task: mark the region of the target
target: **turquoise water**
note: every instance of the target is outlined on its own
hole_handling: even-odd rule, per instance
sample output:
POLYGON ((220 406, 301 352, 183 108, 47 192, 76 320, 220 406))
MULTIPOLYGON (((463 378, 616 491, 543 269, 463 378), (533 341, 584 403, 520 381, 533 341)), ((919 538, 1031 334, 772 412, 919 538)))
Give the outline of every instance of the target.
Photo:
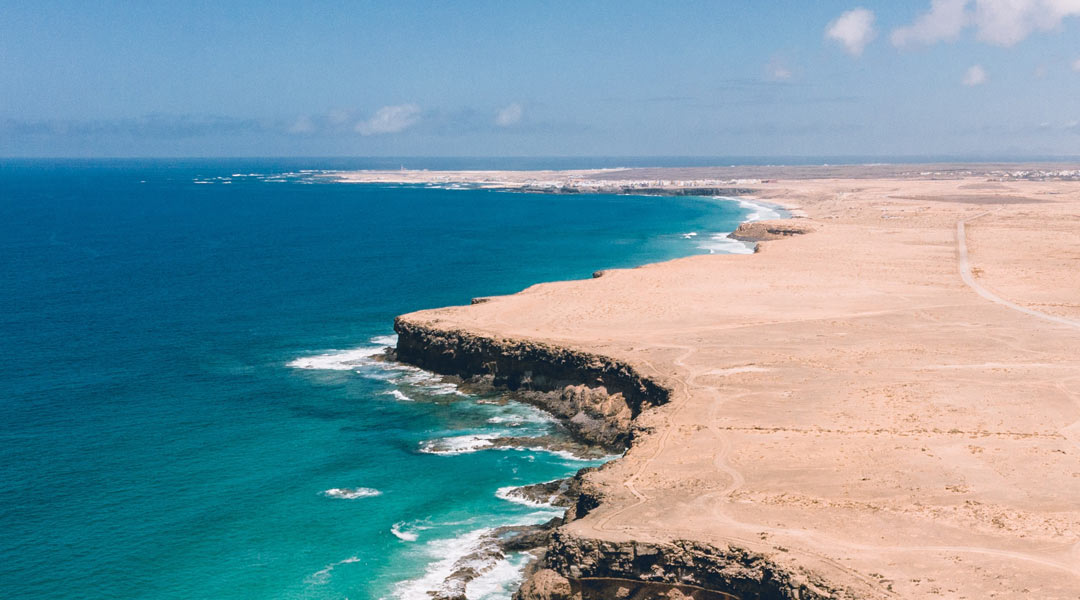
MULTIPOLYGON (((599 268, 626 267, 708 250, 711 233, 729 231, 750 211, 736 202, 695 198, 530 195, 496 191, 328 183, 306 175, 282 175, 303 168, 335 168, 334 163, 279 164, 255 161, 163 163, 22 162, 0 165, 0 338, 6 363, 0 377, 0 592, 3 598, 418 598, 487 527, 545 520, 558 512, 497 497, 499 488, 555 479, 592 463, 538 450, 483 450, 485 435, 537 436, 559 430, 540 412, 493 397, 471 397, 421 371, 376 363, 369 357, 388 342, 394 315, 421 308, 466 303, 474 296, 511 293, 538 281, 586 277, 599 268)), ((507 597, 522 559, 511 556, 470 589, 470 599, 507 597)))

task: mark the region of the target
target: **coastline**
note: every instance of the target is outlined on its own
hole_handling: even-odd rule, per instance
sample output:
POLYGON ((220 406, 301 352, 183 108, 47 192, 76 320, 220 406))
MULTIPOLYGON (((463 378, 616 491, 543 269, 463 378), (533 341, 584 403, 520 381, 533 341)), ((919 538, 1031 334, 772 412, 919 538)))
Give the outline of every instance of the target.
MULTIPOLYGON (((557 420, 580 446, 569 452, 583 460, 607 452, 607 463, 618 459, 632 445, 633 421, 643 409, 667 403, 671 390, 636 372, 632 366, 599 356, 551 346, 499 340, 418 327, 399 317, 393 323, 397 341, 387 358, 428 372, 461 380, 467 390, 499 390, 512 400, 537 407, 557 420)), ((515 552, 530 557, 524 561, 525 573, 536 571, 557 527, 586 514, 601 501, 586 485, 582 476, 598 467, 585 465, 570 477, 545 482, 500 488, 496 495, 504 500, 538 508, 563 508, 563 516, 537 525, 524 524, 495 527, 474 543, 475 549, 458 559, 445 580, 429 591, 438 599, 464 599, 469 585, 515 552)), ((750 212, 739 226, 755 223, 764 217, 789 216, 788 207, 754 198, 712 196, 702 199, 735 202, 750 212)), ((522 442, 533 438, 497 438, 490 447, 525 447, 522 442)), ((747 245, 751 253, 756 245, 752 240, 734 238, 734 232, 719 232, 715 237, 747 245)), ((528 193, 549 193, 543 191, 491 186, 496 189, 528 193)), ((546 446, 548 452, 566 452, 564 445, 546 446)), ((666 194, 629 192, 633 195, 658 196, 666 194)), ((474 298, 472 304, 487 302, 491 298, 474 298)), ((603 270, 593 274, 594 279, 603 276, 603 270)), ((699 244, 697 249, 715 251, 699 244)))
MULTIPOLYGON (((514 400, 535 406, 558 420, 575 440, 598 449, 619 454, 600 467, 616 461, 632 447, 636 418, 646 409, 667 404, 675 389, 637 372, 633 366, 598 354, 587 354, 565 347, 512 339, 497 339, 458 330, 443 330, 410 321, 408 314, 397 317, 393 327, 398 340, 388 358, 435 374, 459 378, 469 386, 512 393, 514 400)), ((602 502, 602 491, 590 488, 583 477, 597 467, 582 467, 574 476, 547 482, 500 488, 498 497, 527 505, 566 508, 563 516, 538 525, 505 526, 491 530, 489 551, 466 555, 469 568, 458 568, 432 592, 437 600, 465 600, 469 583, 484 573, 483 562, 492 565, 510 552, 524 552, 533 555, 525 564, 525 579, 514 597, 519 600, 557 599, 565 591, 555 567, 572 573, 578 566, 557 562, 570 554, 592 553, 596 556, 572 561, 604 564, 642 551, 650 563, 680 570, 679 584, 670 588, 703 598, 726 600, 739 597, 712 589, 756 590, 765 586, 775 595, 787 589, 802 589, 803 598, 814 598, 811 591, 828 587, 826 583, 804 584, 805 576, 793 584, 791 574, 780 567, 769 567, 757 574, 724 575, 720 584, 713 580, 722 569, 715 563, 703 569, 695 566, 687 554, 708 555, 708 550, 681 545, 649 545, 646 550, 634 542, 614 550, 559 536, 558 527, 585 516, 602 502)), ((799 206, 747 196, 702 196, 711 199, 733 201, 751 212, 734 231, 715 235, 748 244, 752 254, 759 243, 773 237, 757 237, 752 233, 738 235, 746 227, 766 221, 773 223, 799 218, 799 206)), ((606 565, 590 579, 612 581, 625 587, 634 568, 606 565)), ((493 183, 482 187, 527 193, 567 193, 560 188, 517 187, 493 183)), ((602 193, 662 196, 699 194, 663 193, 671 189, 657 188, 648 190, 605 189, 602 193)), ((632 593, 647 594, 655 584, 643 581, 641 586, 632 586, 632 593)), ((601 597, 610 591, 600 585, 590 592, 601 597)), ((491 297, 473 299, 472 305, 490 301, 491 297)), ((592 278, 602 277, 605 271, 597 271, 592 278)), ((731 190, 749 194, 750 189, 731 190)))
MULTIPOLYGON (((711 271, 736 271, 751 280, 756 276, 729 257, 691 257, 614 273, 614 278, 608 273, 596 283, 585 281, 541 284, 515 295, 490 299, 472 306, 423 311, 398 318, 406 331, 423 329, 429 333, 415 339, 414 353, 421 348, 438 348, 438 344, 427 346, 429 339, 445 333, 455 340, 436 351, 437 356, 419 359, 434 365, 450 356, 445 368, 456 370, 459 375, 474 370, 473 375, 504 376, 506 381, 519 386, 532 374, 525 361, 513 368, 514 358, 521 356, 522 343, 531 347, 540 345, 557 349, 554 354, 572 352, 606 358, 610 365, 622 363, 643 370, 657 386, 668 389, 672 400, 640 411, 631 418, 633 432, 626 457, 585 478, 597 505, 580 518, 560 527, 552 537, 552 549, 533 571, 519 595, 523 598, 557 597, 563 593, 584 597, 596 593, 601 581, 641 581, 642 585, 695 586, 710 593, 735 594, 744 598, 763 597, 838 598, 843 597, 894 597, 898 592, 893 588, 902 587, 904 597, 922 597, 941 587, 920 584, 927 579, 912 577, 902 581, 894 573, 905 569, 881 554, 882 550, 865 540, 865 534, 848 529, 832 532, 833 542, 823 548, 819 543, 806 543, 819 538, 820 518, 802 514, 800 526, 796 530, 761 524, 754 527, 766 531, 756 540, 734 532, 746 530, 745 507, 735 511, 737 515, 716 513, 705 526, 692 516, 702 510, 698 502, 671 497, 665 491, 685 486, 686 477, 672 479, 656 471, 655 462, 671 454, 665 446, 674 431, 682 431, 672 423, 686 412, 697 412, 697 396, 716 394, 719 388, 701 386, 700 378, 740 381, 739 386, 753 385, 758 373, 776 371, 776 367, 765 367, 742 356, 743 364, 697 372, 688 376, 685 371, 692 370, 686 362, 700 352, 701 346, 662 344, 634 332, 642 327, 627 324, 628 317, 672 323, 672 315, 657 311, 655 302, 615 310, 616 318, 611 314, 599 315, 602 327, 590 326, 587 338, 574 327, 582 324, 581 317, 596 310, 581 312, 584 301, 593 306, 610 306, 616 296, 586 287, 610 285, 623 294, 628 287, 614 285, 612 280, 645 279, 667 284, 674 289, 686 286, 684 278, 675 278, 682 283, 673 286, 671 278, 663 276, 665 271, 689 271, 704 276, 711 271), (627 524, 614 529, 609 525, 644 510, 667 524, 655 523, 649 529, 627 524), (596 338, 600 331, 610 332, 613 319, 626 331, 619 340, 596 338), (502 371, 491 371, 482 358, 490 358, 494 346, 499 346, 502 371), (570 310, 552 310, 553 303, 573 298, 570 310), (668 507, 663 513, 656 513, 648 507, 658 504, 668 507), (851 553, 855 547, 863 557, 856 559, 851 553), (713 259, 724 260, 724 263, 704 264, 713 259), (684 526, 695 521, 699 522, 698 528, 684 526), (508 310, 512 310, 516 318, 508 319, 508 310), (550 589, 560 590, 553 596, 550 589), (648 347, 644 351, 634 345, 648 347), (593 296, 584 299, 575 296, 593 296)), ((878 230, 869 239, 858 229, 881 229, 880 224, 892 218, 907 220, 906 226, 916 220, 931 237, 940 238, 943 220, 950 224, 955 217, 989 204, 1004 212, 1019 204, 1010 196, 967 191, 986 185, 965 176, 951 179, 858 182, 822 180, 762 184, 759 191, 771 200, 782 200, 786 208, 797 211, 805 204, 813 205, 807 217, 813 227, 797 233, 814 233, 786 240, 774 243, 800 245, 794 250, 815 248, 813 255, 798 259, 812 265, 819 262, 821 229, 829 230, 827 237, 837 237, 838 233, 863 240, 876 239, 878 230), (892 192, 898 189, 910 188, 905 199, 892 192), (880 190, 890 191, 884 197, 880 190)), ((712 495, 731 512, 731 500, 763 506, 778 506, 787 519, 822 501, 808 497, 809 505, 770 502, 762 505, 758 492, 738 489, 747 486, 747 476, 730 465, 732 452, 745 451, 746 446, 735 443, 731 436, 746 436, 730 426, 718 428, 713 424, 704 429, 714 441, 703 446, 709 453, 720 450, 713 472, 690 469, 690 473, 706 477, 704 490, 710 488, 709 479, 716 479, 720 496, 712 495)), ((1021 572, 1010 570, 1008 557, 1015 556, 1021 566, 1029 566, 1032 560, 1022 558, 1029 550, 1002 550, 986 540, 980 541, 988 546, 985 552, 960 551, 959 566, 944 575, 952 589, 977 589, 986 583, 972 574, 972 567, 977 573, 985 560, 1005 562, 1004 586, 1031 584, 1039 579, 1038 569, 1021 572)), ((956 272, 932 267, 930 287, 922 290, 921 302, 936 295, 949 297, 948 306, 963 305, 970 311, 984 311, 987 307, 971 301, 951 278, 945 282, 945 272, 950 276, 956 272)), ((1022 187, 1021 192, 1040 196, 1039 203, 1054 204, 1055 215, 1067 210, 1064 204, 1075 201, 1068 188, 1062 191, 1057 183, 1014 181, 1010 187, 1022 187)), ((903 515, 916 521, 906 527, 926 528, 919 520, 941 528, 941 519, 956 518, 955 512, 905 510, 904 506, 919 506, 920 502, 903 501, 883 514, 903 515)), ((830 500, 826 512, 852 513, 847 516, 861 523, 874 522, 873 514, 882 512, 862 500, 851 498, 838 505, 830 500)), ((867 302, 866 295, 846 281, 848 292, 837 296, 853 308, 838 311, 832 318, 843 320, 866 312, 855 308, 867 302)), ((860 436, 867 438, 883 434, 910 437, 940 436, 941 427, 916 428, 910 433, 892 433, 892 427, 880 427, 860 436)), ((768 260, 774 269, 769 275, 775 276, 776 259, 793 249, 765 242, 767 259, 734 259, 739 260, 768 260)), ((781 437, 792 435, 797 429, 769 427, 766 418, 749 431, 773 432, 781 437)), ((776 306, 746 308, 752 326, 767 314, 774 315, 776 306)), ((975 428, 975 439, 990 438, 1003 440, 1034 439, 1023 436, 1002 436, 975 428)), ((922 544, 922 553, 956 553, 946 544, 922 544)), ((705 325, 711 328, 731 318, 724 315, 715 315, 710 318, 698 319, 698 327, 705 325)), ((941 262, 940 242, 934 242, 925 254, 936 262, 941 262)), ((1073 230, 1066 230, 1053 237, 1052 242, 1061 246, 1073 230)), ((962 518, 994 521, 1002 516, 968 514, 962 518)), ((894 272, 888 277, 874 282, 871 286, 889 288, 894 272)), ((577 383, 607 383, 590 373, 577 383)), ((997 544, 1006 546, 1017 543, 1015 531, 997 544)), ((914 552, 912 545, 896 547, 890 553, 914 552)), ((951 531, 930 534, 923 530, 927 538, 946 538, 951 531)), ((546 376, 549 383, 569 383, 570 379, 546 376)), ((834 274, 835 287, 840 287, 839 280, 849 278, 848 273, 834 274)), ((935 580, 943 575, 939 567, 922 570, 932 573, 935 580)), ((883 526, 895 529, 894 516, 885 519, 883 526)), ((961 493, 971 498, 971 485, 963 484, 961 493)), ((990 321, 1000 322, 1003 316, 991 311, 990 321)), ((774 295, 785 296, 783 286, 775 286, 774 295)), ((817 424, 818 438, 830 430, 817 424)), ((1046 535, 1035 531, 1028 531, 1020 537, 1046 535)), ((1056 565, 1053 560, 1041 559, 1035 564, 1056 565)), ((788 494, 805 495, 796 485, 788 494)), ((935 502, 936 494, 928 494, 923 502, 935 502)), ((899 454, 905 460, 911 460, 907 448, 899 454)), ((1065 367, 1072 369, 1078 366, 1066 360, 1065 367)), ((1025 527, 1010 523, 1011 531, 1025 527)), ((942 385, 940 378, 926 385, 942 385)), ((821 307, 813 307, 810 312, 821 313, 821 307)), ((967 540, 964 548, 977 547, 967 540)), ((985 251, 987 244, 978 244, 979 249, 985 251)), ((639 283, 630 288, 646 289, 639 283)), ((711 362, 714 368, 725 361, 711 362)), ((771 344, 757 344, 764 350, 771 344)), ((826 451, 823 459, 828 461, 830 452, 826 451)), ((828 481, 810 482, 818 486, 828 481)), ((870 440, 855 439, 857 444, 870 440)), ((904 233, 893 228, 890 233, 904 233)), ((1004 315, 1006 322, 1014 315, 1004 315)), ((994 404, 990 409, 1003 410, 994 404)), ((995 390, 995 398, 1003 391, 995 390)), ((960 396, 967 401, 970 394, 960 396)), ((664 334, 672 330, 669 324, 664 334)), ((1020 327, 1028 329, 1025 321, 1020 327)), ((929 304, 923 310, 932 310, 929 304)))

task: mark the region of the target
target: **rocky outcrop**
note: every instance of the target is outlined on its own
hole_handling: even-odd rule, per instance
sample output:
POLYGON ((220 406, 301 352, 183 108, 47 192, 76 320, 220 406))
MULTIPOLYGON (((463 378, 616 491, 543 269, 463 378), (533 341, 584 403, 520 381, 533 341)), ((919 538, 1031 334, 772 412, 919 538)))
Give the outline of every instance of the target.
POLYGON ((582 539, 556 531, 542 563, 515 596, 515 600, 598 600, 602 598, 694 598, 700 600, 845 600, 855 598, 850 592, 831 586, 813 574, 783 567, 767 556, 731 546, 717 547, 686 541, 657 544, 632 542, 616 543, 582 539))
POLYGON ((617 360, 528 341, 496 339, 456 330, 442 330, 408 319, 406 315, 395 320, 394 328, 398 335, 396 359, 443 375, 455 375, 469 381, 483 381, 515 392, 515 398, 538 405, 561 419, 572 434, 585 441, 618 451, 628 448, 632 431, 631 421, 646 407, 667 403, 670 391, 642 375, 629 365, 617 360))
POLYGON ((577 441, 562 435, 550 435, 546 436, 528 437, 507 436, 497 437, 490 440, 491 447, 549 451, 571 455, 577 458, 589 460, 601 460, 609 457, 608 452, 598 446, 577 441))
MULTIPOLYGON (((583 517, 602 503, 603 496, 584 470, 571 479, 526 486, 509 492, 526 500, 568 508, 565 517, 539 526, 501 528, 492 533, 491 544, 463 560, 435 598, 439 600, 462 600, 468 583, 507 552, 531 551, 541 557, 530 565, 515 600, 683 599, 716 600, 852 600, 855 596, 802 569, 782 565, 773 557, 732 546, 716 547, 688 540, 665 543, 611 542, 572 536, 559 526, 583 517)), ((406 315, 396 320, 396 359, 438 373, 460 377, 471 383, 508 388, 517 399, 534 403, 559 417, 576 437, 609 448, 625 449, 632 442, 633 420, 646 408, 668 402, 670 392, 624 362, 531 341, 493 338, 458 330, 443 330, 432 324, 406 315)))
POLYGON ((741 241, 754 242, 782 239, 787 237, 809 233, 813 230, 809 226, 788 221, 758 221, 742 223, 728 237, 741 241))

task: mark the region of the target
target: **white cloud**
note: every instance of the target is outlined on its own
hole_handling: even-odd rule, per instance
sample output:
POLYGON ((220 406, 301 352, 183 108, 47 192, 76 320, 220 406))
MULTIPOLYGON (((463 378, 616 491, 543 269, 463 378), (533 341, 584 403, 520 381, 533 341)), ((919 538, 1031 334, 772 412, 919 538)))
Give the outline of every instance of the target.
POLYGON ((1021 41, 1036 30, 1049 30, 1059 27, 1064 17, 1080 15, 1080 0, 976 0, 975 18, 979 39, 996 45, 1011 46, 1021 41))
POLYGON ((842 14, 828 25, 824 37, 838 42, 843 45, 848 53, 856 57, 860 56, 865 48, 874 38, 876 34, 874 23, 875 17, 874 13, 864 8, 856 8, 842 14))
POLYGON ((521 104, 517 103, 512 103, 496 111, 495 120, 496 125, 503 127, 510 127, 520 122, 523 116, 524 110, 521 104))
POLYGON ((1046 31, 1058 28, 1066 17, 1080 16, 1080 0, 932 0, 929 11, 920 15, 911 25, 895 29, 892 34, 892 42, 900 47, 917 43, 928 44, 955 39, 961 31, 970 26, 975 26, 977 38, 988 43, 1007 47, 1012 46, 1026 38, 1035 31, 1046 31))
POLYGON ((909 26, 894 29, 891 35, 891 42, 899 48, 917 43, 924 44, 931 44, 939 41, 955 39, 964 28, 968 26, 972 18, 967 8, 970 0, 933 0, 929 11, 922 14, 909 26))
POLYGON ((1077 58, 1077 59, 1073 61, 1072 66, 1073 71, 1078 72, 1080 72, 1080 58, 1077 58))
POLYGON ((967 70, 962 81, 963 84, 970 87, 982 85, 988 80, 987 73, 981 65, 974 65, 967 70))
POLYGON ((365 136, 400 132, 416 124, 420 119, 421 108, 414 104, 405 104, 381 107, 370 119, 356 123, 355 130, 365 136))

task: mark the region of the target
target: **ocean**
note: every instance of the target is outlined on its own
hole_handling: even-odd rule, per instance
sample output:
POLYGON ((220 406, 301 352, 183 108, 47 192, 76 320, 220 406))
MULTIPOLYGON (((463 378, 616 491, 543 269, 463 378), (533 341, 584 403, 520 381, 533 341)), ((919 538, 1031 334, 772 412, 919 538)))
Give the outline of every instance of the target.
MULTIPOLYGON (((539 195, 490 190, 336 183, 315 170, 389 166, 352 161, 29 161, 0 162, 0 336, 5 362, 0 379, 0 598, 173 599, 190 598, 424 599, 493 526, 545 521, 561 512, 548 506, 515 502, 509 487, 561 478, 600 462, 553 451, 488 448, 492 436, 563 435, 547 415, 494 393, 473 396, 431 374, 373 358, 393 341, 392 320, 397 313, 468 302, 472 297, 512 293, 540 281, 585 278, 598 269, 633 266, 701 252, 750 251, 723 236, 756 209, 731 199, 580 195, 539 195)), ((468 588, 469 600, 509 598, 526 557, 509 555, 468 588)), ((442 159, 409 167, 491 167, 468 159, 442 159)), ((551 163, 522 161, 514 168, 548 168, 551 163)))

